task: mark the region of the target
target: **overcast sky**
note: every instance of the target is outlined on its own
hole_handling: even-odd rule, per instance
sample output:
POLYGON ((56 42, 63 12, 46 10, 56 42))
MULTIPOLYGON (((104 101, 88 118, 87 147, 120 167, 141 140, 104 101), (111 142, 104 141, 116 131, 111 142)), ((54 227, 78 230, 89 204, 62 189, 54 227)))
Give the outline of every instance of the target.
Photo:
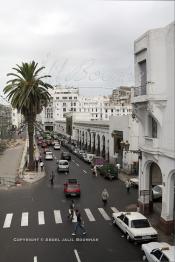
POLYGON ((52 74, 52 79, 48 81, 55 85, 60 83, 69 86, 80 87, 80 93, 83 95, 103 95, 111 93, 111 88, 115 88, 121 85, 134 85, 133 69, 133 41, 148 30, 159 27, 163 27, 170 23, 174 20, 174 1, 112 1, 108 0, 104 1, 86 1, 80 0, 69 1, 47 0, 34 0, 26 1, 22 0, 4 1, 1 0, 0 17, 0 92, 1 92, 7 80, 6 74, 12 71, 11 68, 22 62, 29 62, 33 60, 46 67, 45 73, 52 74), (88 89, 85 87, 92 87, 88 89))

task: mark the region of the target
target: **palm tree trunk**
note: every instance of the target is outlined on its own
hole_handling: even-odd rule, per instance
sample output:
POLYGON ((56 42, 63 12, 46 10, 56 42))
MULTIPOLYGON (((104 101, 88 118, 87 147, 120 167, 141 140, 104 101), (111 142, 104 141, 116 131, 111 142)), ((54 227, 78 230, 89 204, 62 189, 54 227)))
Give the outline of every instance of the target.
POLYGON ((29 170, 34 170, 34 143, 33 139, 34 131, 34 118, 31 116, 29 116, 28 119, 28 129, 29 145, 29 162, 28 166, 29 170))

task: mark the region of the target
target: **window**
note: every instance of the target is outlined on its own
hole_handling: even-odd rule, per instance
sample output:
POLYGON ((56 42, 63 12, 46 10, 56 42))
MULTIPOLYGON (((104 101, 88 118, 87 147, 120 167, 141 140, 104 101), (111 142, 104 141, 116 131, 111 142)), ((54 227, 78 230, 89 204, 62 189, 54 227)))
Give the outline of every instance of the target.
POLYGON ((111 113, 113 113, 113 109, 111 109, 111 113))
POLYGON ((63 106, 66 106, 66 103, 63 103, 63 106))
POLYGON ((74 99, 77 99, 77 97, 74 97, 74 99))
POLYGON ((143 61, 139 63, 140 73, 140 83, 141 87, 140 91, 140 95, 146 95, 146 91, 147 77, 147 71, 146 64, 146 60, 143 61))
POLYGON ((127 217, 124 217, 123 222, 127 225, 129 225, 129 222, 127 217))
POLYGON ((74 106, 76 106, 76 103, 74 103, 74 106))
POLYGON ((149 126, 148 124, 149 127, 148 136, 153 138, 157 138, 157 123, 155 119, 151 116, 149 116, 149 126))
POLYGON ((76 108, 74 108, 74 113, 76 110, 76 108))
POLYGON ((63 108, 63 112, 66 112, 66 108, 63 108))
POLYGON ((57 100, 59 100, 59 97, 56 97, 57 100))
POLYGON ((67 97, 62 97, 62 99, 67 99, 67 97))
POLYGON ((162 254, 162 252, 158 249, 154 250, 150 253, 153 255, 159 260, 162 254))
POLYGON ((69 97, 70 101, 72 98, 73 97, 69 97))

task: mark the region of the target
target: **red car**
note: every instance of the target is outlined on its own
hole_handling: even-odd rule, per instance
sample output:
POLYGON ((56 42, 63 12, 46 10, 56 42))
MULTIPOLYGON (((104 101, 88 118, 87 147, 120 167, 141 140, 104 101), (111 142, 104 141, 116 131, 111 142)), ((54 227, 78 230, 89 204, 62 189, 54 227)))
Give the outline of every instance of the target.
POLYGON ((71 196, 76 196, 80 197, 81 192, 80 189, 80 185, 76 179, 68 179, 64 184, 64 193, 66 197, 71 196))

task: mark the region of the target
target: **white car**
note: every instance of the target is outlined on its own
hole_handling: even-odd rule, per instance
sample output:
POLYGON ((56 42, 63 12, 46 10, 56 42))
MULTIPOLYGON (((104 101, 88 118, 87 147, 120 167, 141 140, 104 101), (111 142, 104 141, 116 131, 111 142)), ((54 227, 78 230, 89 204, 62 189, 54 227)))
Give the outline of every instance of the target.
POLYGON ((162 187, 164 186, 160 185, 157 185, 152 188, 153 198, 154 200, 162 198, 162 187))
POLYGON ((45 156, 45 160, 53 160, 53 155, 52 151, 46 151, 45 156))
POLYGON ((61 148, 59 143, 55 143, 54 146, 55 151, 56 150, 60 150, 60 148, 61 148))
POLYGON ((151 226, 148 220, 145 216, 138 212, 118 212, 112 214, 113 222, 115 224, 126 234, 127 239, 131 241, 140 242, 144 242, 153 240, 157 240, 158 236, 158 234, 156 230, 151 226))
POLYGON ((58 166, 57 171, 59 172, 63 171, 64 172, 69 172, 69 162, 66 160, 59 160, 58 162, 58 166))
POLYGON ((136 187, 140 186, 139 185, 139 179, 137 178, 131 178, 130 181, 131 186, 136 187))
POLYGON ((164 242, 149 242, 151 243, 144 244, 143 243, 141 248, 143 251, 144 252, 143 261, 147 260, 149 262, 174 262, 175 260, 175 246, 172 246, 164 242))
POLYGON ((88 154, 88 152, 84 158, 84 161, 88 163, 91 163, 92 159, 94 158, 95 154, 88 154))

